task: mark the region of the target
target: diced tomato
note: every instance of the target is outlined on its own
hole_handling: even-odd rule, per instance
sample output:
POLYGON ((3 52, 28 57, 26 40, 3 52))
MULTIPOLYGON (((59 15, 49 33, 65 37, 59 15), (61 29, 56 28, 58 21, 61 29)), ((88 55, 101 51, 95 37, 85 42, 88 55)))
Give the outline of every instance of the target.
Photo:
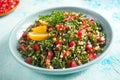
POLYGON ((53 58, 53 53, 54 52, 50 51, 48 53, 48 58, 51 58, 49 59, 53 58))
POLYGON ((66 18, 64 18, 64 21, 70 20, 72 18, 70 16, 66 16, 66 18))
POLYGON ((85 35, 86 30, 87 29, 82 29, 78 31, 77 34, 80 38, 84 33, 85 35))
POLYGON ((76 12, 72 12, 72 18, 75 19, 77 18, 78 14, 76 12))
POLYGON ((68 56, 72 53, 70 51, 66 51, 62 54, 64 54, 64 56, 68 56))
POLYGON ((22 36, 24 38, 28 37, 27 36, 27 33, 23 33, 22 36))
POLYGON ((64 29, 64 26, 61 24, 60 23, 57 27, 57 30, 60 31, 64 29))
POLYGON ((76 67, 77 65, 76 61, 72 61, 71 64, 70 68, 71 67, 76 67))
POLYGON ((97 54, 95 53, 90 53, 89 55, 89 59, 92 60, 96 58, 97 56, 97 54))
POLYGON ((87 23, 87 19, 84 19, 83 22, 83 24, 86 24, 87 23))
POLYGON ((91 24, 94 25, 95 23, 95 21, 93 20, 91 20, 91 24))
POLYGON ((87 26, 82 26, 81 29, 85 29, 86 27, 87 26))
POLYGON ((20 47, 21 50, 25 51, 25 47, 22 43, 20 46, 20 47))
POLYGON ((40 47, 36 44, 34 44, 33 47, 34 50, 36 51, 40 49, 40 47))
POLYGON ((74 67, 78 66, 76 62, 77 61, 71 60, 70 59, 67 63, 67 67, 74 67))
POLYGON ((99 38, 98 39, 99 42, 104 42, 105 40, 105 38, 103 37, 101 37, 99 38))
POLYGON ((80 31, 78 31, 77 34, 80 38, 82 36, 82 32, 80 31))
POLYGON ((25 61, 30 64, 32 63, 32 57, 28 57, 28 59, 27 57, 25 61))
POLYGON ((69 60, 67 63, 67 67, 71 67, 71 64, 72 60, 69 60))
POLYGON ((69 44, 70 48, 71 47, 77 46, 76 45, 75 41, 70 41, 69 44))
POLYGON ((92 49, 92 45, 91 44, 87 44, 86 47, 87 50, 91 50, 92 49))
POLYGON ((61 53, 61 58, 64 58, 66 56, 70 56, 71 54, 71 52, 69 51, 65 51, 61 53))
POLYGON ((73 15, 72 18, 75 19, 78 17, 75 15, 73 15))
POLYGON ((62 41, 58 40, 55 42, 58 46, 58 44, 61 45, 62 43, 62 41))
POLYGON ((27 33, 23 33, 22 35, 22 39, 25 40, 27 40, 27 33))

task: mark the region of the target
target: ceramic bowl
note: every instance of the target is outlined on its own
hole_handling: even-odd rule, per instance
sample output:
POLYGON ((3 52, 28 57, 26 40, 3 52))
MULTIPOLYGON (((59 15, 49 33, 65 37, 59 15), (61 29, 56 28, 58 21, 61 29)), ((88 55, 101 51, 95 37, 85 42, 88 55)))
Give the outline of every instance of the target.
POLYGON ((108 22, 107 22, 105 18, 102 17, 102 16, 95 12, 87 9, 75 7, 60 7, 56 8, 53 8, 37 12, 25 18, 18 23, 11 32, 9 39, 9 49, 15 59, 20 63, 31 70, 35 70, 34 71, 46 74, 55 75, 61 75, 73 73, 80 71, 82 71, 89 68, 91 66, 101 60, 108 52, 110 48, 110 46, 112 42, 112 31, 111 27, 108 22), (34 66, 26 63, 17 49, 18 43, 18 41, 20 37, 21 36, 23 31, 25 31, 28 26, 34 23, 35 20, 37 20, 39 15, 45 15, 50 13, 52 13, 50 12, 54 10, 59 10, 77 12, 79 13, 80 12, 84 14, 98 22, 101 23, 102 26, 105 34, 106 34, 106 46, 104 48, 104 52, 98 57, 92 61, 91 61, 87 63, 73 68, 61 69, 47 69, 34 66))

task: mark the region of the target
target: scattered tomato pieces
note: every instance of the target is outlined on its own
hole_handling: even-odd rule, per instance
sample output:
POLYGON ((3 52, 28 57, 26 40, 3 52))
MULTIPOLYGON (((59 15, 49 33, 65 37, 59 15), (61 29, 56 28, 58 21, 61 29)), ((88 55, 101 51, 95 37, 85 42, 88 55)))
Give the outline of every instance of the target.
POLYGON ((102 29, 101 25, 92 19, 91 19, 87 17, 81 13, 71 12, 58 11, 54 11, 49 15, 40 15, 38 20, 36 20, 34 24, 29 27, 22 35, 19 41, 20 45, 18 50, 22 55, 23 56, 26 58, 25 61, 30 64, 32 63, 32 65, 44 68, 51 69, 60 69, 71 68, 79 66, 89 62, 97 58, 103 52, 106 40, 106 36, 102 29))

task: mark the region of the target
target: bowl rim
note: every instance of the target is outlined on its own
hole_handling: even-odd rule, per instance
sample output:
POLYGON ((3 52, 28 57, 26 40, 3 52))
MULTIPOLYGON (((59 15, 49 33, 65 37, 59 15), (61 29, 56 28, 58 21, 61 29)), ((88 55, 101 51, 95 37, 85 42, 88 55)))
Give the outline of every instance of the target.
POLYGON ((93 60, 89 62, 79 66, 71 68, 59 69, 48 69, 36 66, 35 66, 28 64, 20 59, 14 54, 18 54, 16 53, 15 53, 13 49, 12 48, 11 39, 12 41, 12 36, 14 33, 14 31, 19 27, 15 27, 19 24, 20 24, 28 18, 32 16, 36 13, 40 13, 50 10, 62 9, 67 8, 72 8, 82 10, 80 9, 90 12, 92 12, 98 15, 106 21, 109 26, 110 26, 110 25, 106 19, 104 17, 97 13, 91 10, 86 8, 76 7, 66 6, 68 7, 64 6, 66 7, 57 7, 44 9, 31 14, 31 15, 28 16, 18 22, 18 24, 16 24, 14 28, 11 30, 9 38, 9 43, 8 44, 9 50, 12 54, 12 55, 18 62, 27 67, 35 70, 41 70, 39 71, 49 72, 52 74, 56 74, 56 73, 51 73, 53 72, 60 72, 60 73, 59 73, 57 74, 62 74, 61 73, 62 72, 67 72, 64 74, 76 72, 81 69, 81 70, 85 68, 89 65, 91 65, 98 61, 99 59, 100 61, 102 57, 103 58, 107 53, 107 52, 111 46, 113 41, 113 32, 111 26, 110 28, 112 33, 110 42, 107 48, 106 49, 100 56, 93 60), (70 72, 71 71, 73 72, 70 72))

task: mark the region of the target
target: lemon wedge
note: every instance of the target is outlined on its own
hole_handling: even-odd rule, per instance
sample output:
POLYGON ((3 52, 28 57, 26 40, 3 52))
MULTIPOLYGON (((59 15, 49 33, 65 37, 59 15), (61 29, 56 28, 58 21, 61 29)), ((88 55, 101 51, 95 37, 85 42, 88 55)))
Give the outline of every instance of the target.
POLYGON ((39 27, 32 28, 32 31, 36 33, 46 33, 47 31, 47 26, 37 26, 39 27))
POLYGON ((45 21, 41 20, 39 20, 39 23, 43 25, 47 25, 49 24, 45 21))
POLYGON ((49 34, 47 32, 47 24, 49 24, 44 21, 41 20, 39 21, 42 25, 32 28, 32 32, 29 32, 28 35, 30 39, 38 41, 46 40, 49 36, 49 34))
POLYGON ((29 32, 28 35, 30 39, 38 41, 46 40, 49 36, 49 34, 47 33, 41 34, 41 33, 29 32))

